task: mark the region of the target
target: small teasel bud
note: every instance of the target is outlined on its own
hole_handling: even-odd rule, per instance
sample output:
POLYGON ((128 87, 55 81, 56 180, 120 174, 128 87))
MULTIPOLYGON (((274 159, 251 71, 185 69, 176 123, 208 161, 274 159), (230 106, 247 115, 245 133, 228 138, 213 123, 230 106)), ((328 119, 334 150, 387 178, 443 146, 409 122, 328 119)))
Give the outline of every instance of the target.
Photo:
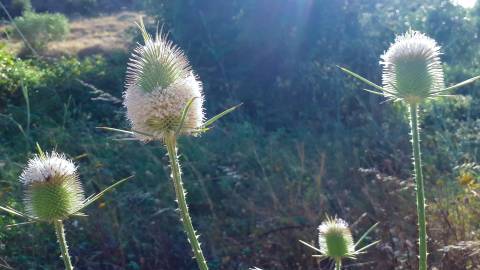
POLYGON ((433 96, 444 88, 444 74, 440 58, 440 49, 435 40, 417 31, 409 30, 404 34, 396 37, 395 41, 381 57, 380 63, 383 67, 382 81, 385 95, 394 99, 403 100, 411 104, 416 104, 420 103, 426 99, 433 96))
POLYGON ((28 163, 21 175, 20 180, 26 188, 24 200, 26 205, 27 212, 34 217, 44 221, 51 222, 65 219, 82 207, 85 199, 83 188, 79 180, 76 167, 72 161, 68 159, 63 155, 52 151, 51 153, 36 155, 28 161, 28 163))
POLYGON ((200 128, 204 120, 202 84, 193 72, 187 59, 183 52, 169 41, 166 36, 159 33, 154 38, 149 35, 141 23, 140 28, 144 36, 145 45, 141 45, 136 48, 128 64, 126 90, 124 94, 124 105, 127 110, 127 116, 137 137, 145 142, 152 139, 162 140, 169 133, 177 130, 181 123, 183 110, 189 102, 193 99, 185 118, 180 133, 187 135, 195 134, 196 129, 200 128))
POLYGON ((320 253, 312 256, 324 259, 329 259, 334 261, 336 270, 341 269, 343 259, 355 259, 358 255, 363 253, 368 248, 378 243, 379 241, 374 242, 357 249, 364 239, 378 224, 378 222, 372 226, 360 237, 356 243, 354 243, 352 235, 347 223, 343 220, 338 218, 331 218, 327 216, 326 220, 319 226, 319 248, 316 247, 304 241, 300 240, 301 243, 320 253))
POLYGON ((319 245, 320 251, 324 256, 328 257, 337 261, 341 260, 345 258, 350 258, 355 255, 355 245, 353 241, 352 235, 347 223, 344 220, 336 218, 327 218, 319 227, 319 245))

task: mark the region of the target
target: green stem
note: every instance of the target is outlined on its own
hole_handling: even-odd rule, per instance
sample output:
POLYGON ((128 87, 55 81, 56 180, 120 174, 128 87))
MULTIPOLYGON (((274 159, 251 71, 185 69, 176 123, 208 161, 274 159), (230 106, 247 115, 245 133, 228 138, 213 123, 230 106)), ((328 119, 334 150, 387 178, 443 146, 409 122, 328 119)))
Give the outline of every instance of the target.
POLYGON ((176 194, 176 196, 181 216, 181 220, 183 224, 183 226, 188 238, 198 265, 199 269, 204 270, 208 270, 208 267, 198 240, 197 236, 193 227, 186 200, 186 193, 183 187, 183 183, 181 177, 181 172, 177 154, 176 140, 176 136, 172 133, 165 137, 165 142, 171 166, 172 178, 176 194))
POLYGON ((68 249, 67 241, 66 240, 64 226, 61 220, 55 220, 54 223, 55 230, 59 245, 60 245, 61 252, 61 256, 64 262, 65 268, 67 270, 73 270, 73 268, 69 254, 68 249))
POLYGON ((419 231, 419 270, 427 270, 427 236, 426 227, 425 206, 424 183, 421 161, 420 140, 420 136, 418 124, 418 104, 410 104, 410 120, 413 152, 416 187, 417 210, 419 231))
POLYGON ((337 259, 336 261, 335 259, 335 270, 341 270, 342 264, 341 259, 337 259))

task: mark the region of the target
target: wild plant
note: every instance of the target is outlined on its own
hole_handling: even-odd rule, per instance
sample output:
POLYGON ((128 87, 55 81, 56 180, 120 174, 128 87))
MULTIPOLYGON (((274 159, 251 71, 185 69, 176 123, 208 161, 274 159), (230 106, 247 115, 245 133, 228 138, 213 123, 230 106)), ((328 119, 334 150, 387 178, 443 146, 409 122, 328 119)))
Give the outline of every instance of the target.
POLYGON ((76 165, 64 155, 53 151, 49 153, 45 153, 38 147, 39 153, 29 160, 20 177, 20 182, 25 186, 25 191, 23 200, 26 207, 26 212, 22 212, 7 206, 6 207, 0 206, 0 209, 13 215, 26 219, 27 222, 16 224, 19 225, 41 222, 45 222, 53 225, 56 234, 65 268, 65 269, 70 270, 74 268, 69 254, 63 221, 71 217, 86 216, 82 212, 85 208, 97 200, 107 192, 132 177, 123 179, 106 188, 98 194, 85 197, 84 190, 79 178, 76 165))
POLYGON ((318 248, 304 241, 300 240, 301 243, 320 253, 312 256, 322 259, 329 259, 333 261, 335 265, 335 270, 340 270, 342 267, 342 261, 346 259, 355 259, 359 255, 365 253, 365 250, 372 246, 377 244, 380 241, 375 241, 362 247, 359 247, 362 242, 368 235, 378 224, 378 222, 372 226, 354 243, 351 231, 348 225, 344 220, 337 218, 333 218, 327 217, 325 221, 318 227, 319 233, 318 239, 319 243, 319 247, 318 248))
POLYGON ((237 106, 231 108, 213 117, 209 121, 204 121, 203 94, 202 84, 197 75, 195 75, 186 56, 181 49, 168 40, 167 36, 158 31, 154 37, 149 34, 142 21, 138 25, 142 34, 145 44, 136 47, 128 64, 127 72, 126 89, 124 96, 124 104, 127 110, 127 115, 132 127, 132 131, 107 128, 107 130, 125 132, 144 142, 159 141, 165 145, 170 163, 172 180, 178 205, 178 209, 183 227, 193 251, 198 267, 203 270, 207 270, 208 266, 190 216, 181 174, 181 168, 178 156, 177 140, 180 135, 196 136, 208 130, 211 124, 226 114, 234 110, 237 106))
POLYGON ((474 77, 449 87, 444 86, 444 74, 440 57, 440 47, 435 40, 417 31, 409 30, 404 34, 396 37, 395 41, 381 57, 381 64, 383 68, 382 77, 382 87, 345 68, 340 67, 341 70, 374 88, 364 90, 374 94, 386 97, 388 101, 401 102, 408 107, 409 113, 413 154, 414 176, 416 187, 416 197, 419 238, 419 270, 427 270, 427 233, 425 211, 425 192, 421 158, 419 118, 420 108, 427 100, 433 100, 439 97, 446 97, 451 96, 451 91, 476 81, 480 76, 474 77))
POLYGON ((40 52, 45 50, 49 42, 63 40, 70 32, 68 19, 64 15, 57 13, 53 14, 47 13, 37 13, 30 11, 24 13, 21 17, 17 17, 12 23, 16 29, 12 29, 14 36, 19 39, 22 39, 26 47, 30 46, 35 50, 40 52))

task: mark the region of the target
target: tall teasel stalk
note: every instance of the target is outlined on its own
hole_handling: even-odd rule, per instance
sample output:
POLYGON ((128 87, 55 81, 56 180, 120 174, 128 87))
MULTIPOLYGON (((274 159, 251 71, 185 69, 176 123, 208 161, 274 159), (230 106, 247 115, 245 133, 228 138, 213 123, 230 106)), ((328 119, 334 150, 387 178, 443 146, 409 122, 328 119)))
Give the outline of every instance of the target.
POLYGON ((117 182, 96 195, 85 198, 82 184, 80 183, 76 165, 64 155, 53 151, 50 153, 45 153, 38 147, 39 153, 29 160, 20 177, 20 180, 25 187, 24 202, 26 206, 26 212, 24 213, 7 206, 7 207, 0 206, 0 209, 13 215, 27 219, 29 221, 17 225, 39 222, 45 222, 53 225, 57 238, 66 270, 72 270, 73 267, 69 253, 63 221, 73 216, 85 216, 81 211, 101 197, 105 193, 131 177, 126 178, 117 182))
POLYGON ((365 253, 365 250, 372 246, 377 244, 380 241, 375 241, 360 248, 358 248, 367 235, 379 224, 377 223, 372 226, 354 243, 351 231, 348 225, 344 220, 337 218, 333 218, 327 217, 325 221, 318 227, 319 233, 318 239, 319 243, 319 247, 318 248, 304 241, 300 240, 301 243, 320 253, 312 256, 322 259, 329 259, 333 261, 335 265, 335 270, 341 270, 343 260, 348 259, 355 259, 359 255, 365 253))
POLYGON ((202 251, 198 237, 192 223, 186 199, 186 194, 181 175, 181 169, 177 151, 177 140, 181 135, 196 136, 208 130, 210 125, 223 116, 234 110, 239 106, 233 107, 213 117, 209 121, 204 121, 202 84, 194 73, 184 52, 168 40, 166 35, 158 31, 153 38, 146 30, 141 20, 138 25, 144 39, 144 44, 137 47, 134 51, 128 65, 127 73, 126 90, 124 94, 124 104, 127 110, 127 115, 132 127, 132 131, 101 127, 103 129, 127 133, 144 142, 155 141, 160 141, 165 144, 170 162, 171 175, 182 223, 199 268, 203 270, 207 270, 208 266, 202 251))
POLYGON ((383 67, 382 80, 383 88, 359 75, 343 67, 341 70, 374 88, 365 90, 374 94, 384 96, 387 100, 403 102, 408 106, 410 121, 414 171, 416 186, 416 198, 418 221, 419 243, 419 270, 427 270, 427 235, 425 205, 425 191, 421 160, 419 117, 420 107, 426 100, 451 96, 451 91, 480 79, 480 75, 449 87, 444 87, 444 75, 440 58, 440 49, 435 40, 417 31, 410 30, 404 34, 396 37, 395 41, 381 57, 380 63, 383 67))

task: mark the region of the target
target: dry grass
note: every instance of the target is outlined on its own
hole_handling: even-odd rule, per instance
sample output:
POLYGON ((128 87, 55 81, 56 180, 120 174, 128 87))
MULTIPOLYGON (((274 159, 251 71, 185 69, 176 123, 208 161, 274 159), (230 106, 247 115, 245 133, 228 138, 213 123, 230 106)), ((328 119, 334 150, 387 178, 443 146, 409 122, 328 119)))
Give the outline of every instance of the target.
POLYGON ((69 54, 89 54, 97 52, 106 52, 114 50, 126 50, 132 38, 128 35, 128 30, 133 26, 135 21, 138 21, 142 14, 133 12, 122 12, 117 14, 95 18, 88 18, 76 20, 71 22, 71 32, 67 40, 60 42, 52 42, 49 46, 49 53, 58 54, 66 53, 69 54))
MULTIPOLYGON (((78 55, 82 56, 97 53, 107 53, 120 50, 126 50, 133 39, 129 35, 129 31, 143 14, 138 12, 124 11, 119 13, 97 17, 75 19, 70 21, 70 33, 66 40, 62 41, 48 43, 48 49, 44 54, 49 56, 68 55, 78 55)), ((13 51, 18 52, 23 44, 19 41, 7 40, 7 46, 13 51)))

